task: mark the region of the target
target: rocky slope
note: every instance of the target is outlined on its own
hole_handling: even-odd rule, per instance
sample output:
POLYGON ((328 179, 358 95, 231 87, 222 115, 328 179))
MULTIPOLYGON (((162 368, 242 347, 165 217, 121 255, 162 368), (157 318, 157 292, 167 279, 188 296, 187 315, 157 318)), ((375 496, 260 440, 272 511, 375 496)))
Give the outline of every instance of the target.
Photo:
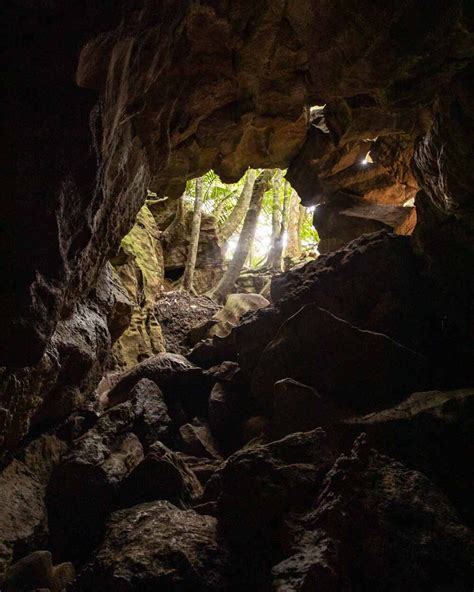
MULTIPOLYGON (((28 590, 21 581, 42 585, 47 577, 32 569, 49 549, 49 569, 65 570, 74 591, 116 589, 145 591, 157 586, 170 591, 309 590, 469 590, 474 576, 474 552, 471 461, 474 420, 474 389, 442 390, 449 369, 432 370, 437 359, 422 325, 412 323, 420 302, 413 297, 425 284, 406 266, 395 269, 397 248, 407 261, 408 239, 381 233, 358 239, 345 249, 273 280, 274 304, 250 313, 246 319, 196 346, 191 357, 197 364, 178 354, 158 353, 121 374, 109 391, 44 435, 32 439, 7 463, 0 480, 2 551, 5 590, 28 590), (394 271, 392 285, 378 280, 373 266, 372 291, 359 296, 353 290, 355 277, 359 283, 365 262, 374 256, 384 270, 389 257, 394 271), (331 311, 324 298, 336 281, 340 292, 331 311), (370 299, 384 304, 376 312, 370 299), (352 300, 343 294, 352 289, 352 300)), ((48 582, 49 590, 63 589, 48 582)))

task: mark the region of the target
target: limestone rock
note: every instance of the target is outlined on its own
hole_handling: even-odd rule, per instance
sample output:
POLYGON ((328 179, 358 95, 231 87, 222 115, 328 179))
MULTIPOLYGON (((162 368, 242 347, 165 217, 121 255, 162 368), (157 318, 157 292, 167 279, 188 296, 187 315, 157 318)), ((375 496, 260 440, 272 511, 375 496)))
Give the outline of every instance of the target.
POLYGON ((191 423, 184 424, 179 429, 183 444, 183 451, 188 454, 199 457, 205 457, 213 459, 220 459, 221 457, 209 427, 204 421, 195 418, 191 423))
POLYGON ((70 563, 64 563, 59 565, 53 566, 51 553, 48 551, 36 551, 20 560, 9 568, 6 572, 1 582, 3 592, 23 592, 27 590, 47 589, 51 592, 64 592, 68 586, 74 580, 75 574, 74 566, 70 563))
POLYGON ((323 490, 312 511, 296 521, 292 529, 293 537, 286 559, 273 568, 273 589, 282 591, 366 589, 381 588, 385 589, 438 590, 468 590, 474 568, 474 546, 471 532, 459 522, 459 518, 447 500, 425 476, 369 449, 359 440, 350 455, 340 457, 326 477, 323 490))
POLYGON ((176 592, 180 591, 213 592, 229 590, 227 575, 229 569, 227 553, 217 539, 216 520, 210 516, 202 516, 191 510, 180 510, 167 501, 155 501, 115 512, 109 520, 104 540, 92 560, 80 574, 73 588, 74 592, 88 592, 95 587, 103 592, 116 591, 118 582, 124 591, 142 591, 160 589, 176 592))
POLYGON ((46 487, 52 472, 59 463, 63 454, 66 450, 66 446, 55 434, 43 434, 29 443, 16 455, 34 475, 44 488, 46 487))
POLYGON ((225 306, 213 317, 219 322, 208 331, 210 337, 215 336, 224 337, 229 334, 230 330, 237 325, 246 314, 260 309, 265 308, 269 305, 269 301, 259 294, 230 294, 227 298, 225 306))
POLYGON ((213 459, 206 457, 196 457, 181 452, 177 452, 177 455, 196 476, 200 483, 204 486, 210 478, 222 464, 222 459, 213 459))
POLYGON ((52 475, 47 492, 47 504, 50 521, 51 539, 58 556, 81 558, 100 540, 106 518, 117 502, 121 482, 142 462, 144 455, 157 440, 163 440, 170 445, 177 445, 177 432, 171 421, 162 393, 155 383, 147 379, 140 379, 131 390, 123 403, 114 406, 104 413, 90 430, 73 442, 70 449, 52 475))
POLYGON ((155 382, 165 395, 168 405, 187 405, 191 407, 200 405, 203 389, 207 394, 207 386, 201 370, 182 356, 178 354, 162 353, 145 360, 124 374, 108 393, 108 402, 109 406, 125 401, 134 385, 141 379, 146 378, 155 382))
POLYGON ((121 483, 119 491, 119 502, 121 507, 129 507, 142 503, 162 499, 171 501, 178 505, 182 503, 188 503, 201 495, 202 488, 194 473, 178 455, 167 448, 160 442, 155 442, 150 448, 143 461, 135 467, 125 480, 121 483))
POLYGON ((230 456, 219 470, 215 473, 206 486, 205 501, 217 500, 219 523, 229 541, 239 549, 249 553, 271 552, 271 548, 278 546, 277 531, 286 512, 295 511, 300 507, 304 507, 317 493, 326 472, 332 464, 334 456, 329 447, 325 433, 320 429, 309 432, 293 434, 274 442, 241 450, 230 456))
POLYGON ((159 238, 159 231, 154 218, 147 205, 144 205, 138 213, 134 226, 122 240, 119 253, 113 260, 117 272, 130 298, 136 305, 128 327, 114 346, 113 353, 116 365, 122 369, 131 368, 145 358, 165 350, 163 337, 159 323, 155 320, 153 312, 156 299, 162 287, 164 276, 164 267, 162 247, 159 238))
POLYGON ((0 573, 9 566, 11 562, 46 544, 48 531, 47 526, 48 521, 44 499, 44 487, 36 476, 23 462, 14 460, 3 471, 0 476, 0 573))
POLYGON ((416 389, 430 384, 427 361, 422 356, 381 334, 361 330, 313 304, 308 304, 284 323, 275 338, 263 352, 253 376, 252 387, 255 396, 259 402, 268 400, 275 382, 283 378, 290 377, 314 388, 323 396, 341 405, 363 410, 375 409, 382 404, 393 402, 416 389))
POLYGON ((348 204, 339 205, 320 204, 314 212, 314 225, 318 232, 320 239, 318 246, 318 252, 323 253, 337 250, 359 236, 382 230, 392 231, 398 234, 410 234, 414 227, 416 220, 411 219, 414 214, 414 207, 408 207, 392 205, 355 205, 349 208, 348 204))
POLYGON ((168 445, 175 445, 177 438, 177 431, 169 415, 168 409, 162 393, 156 383, 148 379, 143 378, 132 388, 129 394, 129 400, 122 405, 131 408, 133 417, 132 424, 134 433, 137 435, 145 449, 147 449, 158 440, 163 442, 168 445))
POLYGON ((474 453, 473 442, 471 437, 474 426, 474 389, 463 389, 456 391, 434 391, 415 393, 396 406, 361 417, 357 417, 344 420, 334 427, 341 437, 341 446, 347 446, 349 441, 357 436, 362 432, 367 434, 368 442, 378 450, 398 460, 408 467, 418 470, 429 477, 449 498, 463 519, 471 526, 474 522, 471 494, 474 486, 474 476, 472 470, 472 460, 474 453))
POLYGON ((44 546, 47 541, 48 531, 48 522, 46 508, 44 503, 45 491, 52 472, 60 461, 66 447, 64 443, 54 435, 45 434, 28 443, 3 470, 0 475, 0 572, 4 570, 11 562, 40 547, 44 546))
POLYGON ((136 435, 125 430, 130 428, 130 411, 116 408, 100 419, 96 426, 76 441, 70 451, 64 456, 62 464, 55 469, 48 486, 46 500, 48 511, 51 543, 56 556, 77 560, 82 558, 100 541, 105 521, 116 499, 118 485, 143 459, 143 448, 136 435))
POLYGON ((20 369, 4 369, 0 374, 1 389, 0 406, 6 410, 3 420, 3 446, 12 448, 28 430, 31 423, 37 426, 50 426, 62 422, 76 409, 82 407, 99 382, 103 371, 112 341, 112 332, 116 338, 119 330, 114 319, 116 307, 122 305, 123 293, 109 267, 106 267, 98 280, 96 288, 90 295, 74 304, 68 314, 58 323, 43 357, 37 365, 20 369))
POLYGON ((211 319, 192 329, 188 337, 188 341, 191 345, 195 345, 198 340, 206 338, 227 336, 230 332, 241 320, 247 313, 267 307, 269 304, 268 300, 259 294, 255 294, 235 293, 228 296, 224 307, 217 311, 211 319))
POLYGON ((272 429, 277 437, 282 437, 292 433, 308 431, 319 426, 325 426, 331 417, 330 405, 322 399, 316 390, 292 379, 283 379, 276 382, 273 387, 273 392, 271 416, 272 429))

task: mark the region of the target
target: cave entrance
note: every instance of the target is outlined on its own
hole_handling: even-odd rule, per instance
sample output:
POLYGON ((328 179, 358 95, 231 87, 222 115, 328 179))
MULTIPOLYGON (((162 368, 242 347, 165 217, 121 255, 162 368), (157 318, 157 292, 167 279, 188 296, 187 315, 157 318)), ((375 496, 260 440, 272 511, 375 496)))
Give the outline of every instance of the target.
POLYGON ((161 197, 149 190, 146 202, 139 212, 133 227, 122 241, 119 253, 112 262, 132 301, 138 304, 130 329, 115 347, 117 367, 130 367, 130 356, 134 362, 163 350, 181 354, 212 330, 214 324, 222 324, 222 319, 213 319, 223 307, 230 312, 223 313, 227 322, 236 323, 247 312, 269 305, 271 298, 271 283, 273 276, 318 257, 318 234, 313 226, 313 207, 304 208, 297 193, 285 178, 285 171, 280 169, 248 169, 239 181, 227 184, 213 171, 187 182, 184 192, 177 198, 161 197))

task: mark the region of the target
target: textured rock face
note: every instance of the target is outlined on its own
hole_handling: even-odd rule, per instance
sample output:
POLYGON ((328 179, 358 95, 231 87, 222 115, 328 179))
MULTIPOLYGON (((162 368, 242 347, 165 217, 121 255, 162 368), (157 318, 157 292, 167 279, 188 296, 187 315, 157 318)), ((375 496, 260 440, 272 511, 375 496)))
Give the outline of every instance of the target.
POLYGON ((44 492, 40 483, 33 473, 22 462, 14 461, 3 472, 0 478, 0 495, 2 506, 0 526, 1 543, 0 548, 0 567, 1 571, 10 564, 15 551, 21 556, 22 552, 34 549, 45 545, 47 537, 47 521, 46 510, 43 499, 44 492))
POLYGON ((216 364, 224 360, 237 360, 249 378, 264 348, 275 336, 282 323, 308 304, 313 303, 339 317, 362 329, 384 334, 405 346, 426 353, 440 342, 439 327, 435 326, 428 298, 428 288, 420 274, 420 268, 407 237, 397 237, 382 231, 359 239, 337 252, 323 256, 299 269, 275 277, 271 287, 273 305, 249 317, 222 339, 214 338, 212 343, 203 342, 194 349, 190 357, 199 364, 216 364))
POLYGON ((422 472, 438 485, 449 497, 464 520, 471 526, 474 522, 472 510, 471 493, 474 485, 471 467, 471 461, 474 451, 471 437, 474 419, 474 392, 472 388, 455 391, 434 391, 415 393, 398 405, 366 416, 347 419, 339 425, 343 442, 346 444, 363 430, 367 435, 368 441, 380 451, 398 459, 406 465, 422 472))
POLYGON ((45 545, 48 534, 48 523, 46 509, 44 501, 45 490, 54 467, 58 464, 65 447, 61 441, 54 436, 44 435, 28 444, 19 457, 8 464, 0 475, 0 574, 13 561, 36 549, 45 545))
MULTIPOLYGON (((176 429, 172 424, 163 396, 155 383, 143 378, 131 388, 125 401, 116 405, 103 414, 92 428, 74 441, 49 481, 46 500, 50 524, 50 538, 57 556, 64 557, 83 558, 100 540, 106 518, 123 494, 123 483, 128 477, 144 460, 144 455, 158 439, 170 445, 176 444, 176 429)), ((154 459, 147 457, 149 462, 154 459)))
MULTIPOLYGON (((353 187, 346 177, 354 177, 354 163, 370 142, 362 140, 378 137, 374 150, 382 176, 394 178, 404 196, 415 187, 406 164, 413 138, 423 136, 429 128, 436 98, 473 56, 468 1, 433 6, 423 2, 375 5, 362 0, 346 3, 279 2, 255 4, 247 0, 229 8, 225 3, 161 2, 146 0, 119 10, 115 1, 99 6, 90 1, 65 8, 59 3, 9 10, 6 17, 20 37, 32 40, 23 46, 14 35, 5 40, 8 48, 6 79, 10 92, 6 111, 8 147, 7 191, 22 207, 6 206, 8 254, 5 276, 8 282, 1 308, 5 323, 2 338, 2 363, 23 365, 39 361, 59 316, 78 297, 92 287, 102 266, 131 226, 153 175, 153 186, 160 194, 179 195, 186 179, 196 176, 213 167, 227 180, 237 180, 250 163, 255 167, 286 166, 297 157, 307 140, 310 117, 308 106, 326 104, 323 122, 316 117, 312 125, 324 139, 314 161, 320 161, 322 151, 332 163, 314 163, 312 191, 323 192, 329 200, 340 188, 353 187), (28 92, 33 79, 39 88, 45 79, 51 95, 39 101, 28 92), (98 174, 89 128, 91 110, 93 134, 103 160, 98 174), (44 56, 61 54, 53 66, 44 56), (68 121, 69 134, 63 134, 64 121, 68 121), (24 227, 28 242, 16 229, 24 227), (96 106, 102 94, 102 109, 96 106)), ((447 117, 448 104, 442 103, 437 121, 447 117)), ((363 187, 349 192, 359 198, 367 194, 363 187)), ((430 185, 429 174, 421 173, 421 186, 430 185)), ((455 172, 457 158, 446 163, 455 172)))
POLYGON ((207 406, 208 382, 201 369, 179 354, 171 354, 165 353, 149 358, 122 375, 119 380, 108 393, 108 405, 115 405, 128 399, 130 391, 139 381, 145 378, 155 382, 164 393, 171 412, 178 421, 186 412, 194 417, 199 409, 207 406))
POLYGON ((471 531, 459 523, 458 517, 443 495, 422 474, 407 469, 402 465, 362 446, 359 440, 350 455, 340 457, 328 474, 314 510, 295 522, 293 529, 294 542, 290 546, 292 554, 273 569, 274 589, 281 591, 368 589, 379 587, 390 589, 404 589, 467 590, 474 566, 474 549, 471 531))
MULTIPOLYGON (((17 2, 6 8, 5 110, 7 159, 2 210, 1 379, 0 416, 2 445, 13 449, 33 424, 35 431, 62 421, 95 390, 113 340, 119 337, 132 310, 128 297, 104 289, 103 268, 129 232, 150 188, 171 200, 181 194, 186 180, 213 168, 227 181, 239 179, 246 167, 289 167, 288 176, 307 204, 318 204, 328 250, 375 225, 408 234, 413 219, 399 219, 416 191, 417 221, 413 239, 376 232, 273 282, 274 304, 251 315, 229 333, 195 349, 190 361, 158 354, 128 371, 109 392, 109 411, 79 410, 58 431, 70 446, 55 469, 60 453, 43 442, 6 461, 0 478, 2 567, 45 546, 49 518, 49 544, 68 561, 94 553, 75 585, 77 590, 266 590, 472 590, 473 573, 472 535, 460 521, 473 519, 468 468, 462 459, 470 450, 471 406, 469 393, 414 395, 399 405, 392 401, 419 387, 416 363, 429 358, 434 388, 455 389, 473 384, 472 263, 473 49, 472 2, 396 2, 284 0, 254 2, 143 0, 131 3, 51 0, 41 3, 17 2), (199 513, 156 500, 113 513, 107 529, 104 522, 119 502, 121 489, 159 439, 169 447, 200 445, 209 454, 207 422, 220 450, 259 437, 224 461, 197 457, 191 462, 207 485, 199 513), (307 404, 317 423, 320 402, 309 387, 333 394, 335 409, 322 430, 293 434, 275 442, 265 441, 284 431, 307 404), (289 374, 307 382, 293 399, 275 401, 275 380, 289 374), (350 454, 340 456, 334 445, 363 431, 391 459, 367 448, 360 440, 350 454), (359 337, 371 334, 374 367, 354 364, 359 337), (374 415, 342 420, 342 403, 354 406, 363 398, 377 409, 374 415), (312 351, 316 339, 332 353, 314 374, 312 351), (415 362, 415 372, 397 374, 388 359, 415 362), (256 409, 248 402, 251 382, 260 401, 271 398, 272 407, 256 409), (236 433, 230 446, 221 436, 235 419, 236 433), (329 322, 317 336, 307 329, 323 317, 329 322), (299 351, 291 324, 307 341, 299 351), (226 552, 216 533, 221 532, 231 552, 226 552), (227 577, 231 566, 237 579, 234 587, 227 577), (456 504, 460 517, 437 486, 456 504), (52 461, 37 460, 43 450, 52 461)), ((183 485, 181 462, 159 445, 168 473, 169 494, 199 503, 183 485)), ((31 587, 56 585, 38 577, 31 587)), ((17 569, 25 575, 29 557, 17 569)))
POLYGON ((51 553, 47 551, 36 551, 22 559, 8 569, 2 582, 2 587, 5 592, 18 592, 22 590, 49 590, 49 592, 63 592, 70 583, 74 580, 75 574, 74 566, 70 563, 65 563, 53 566, 52 561, 51 553))
POLYGON ((0 373, 1 391, 0 398, 0 423, 1 427, 0 448, 12 448, 26 433, 30 424, 53 424, 65 419, 76 408, 80 407, 98 384, 103 372, 112 341, 120 335, 130 318, 131 303, 111 270, 107 266, 90 298, 77 302, 69 317, 59 322, 43 357, 37 366, 20 369, 3 369, 0 373))
POLYGON ((237 293, 228 295, 224 307, 219 310, 208 320, 192 328, 188 336, 188 342, 193 346, 200 340, 215 336, 220 337, 224 337, 228 335, 234 327, 238 325, 243 318, 252 312, 268 306, 270 302, 260 294, 254 294, 237 293))
POLYGON ((142 462, 138 464, 120 486, 119 497, 121 507, 128 507, 158 499, 165 499, 177 503, 189 501, 198 498, 202 492, 201 486, 196 476, 177 455, 167 448, 161 442, 157 441, 150 448, 148 453, 142 462))
POLYGON ((226 576, 228 558, 226 552, 217 540, 216 520, 209 516, 202 516, 191 510, 186 511, 180 510, 168 502, 158 501, 115 512, 110 518, 104 541, 98 551, 95 559, 85 570, 74 587, 74 591, 88 591, 95 587, 105 592, 116 590, 118 583, 123 590, 146 591, 155 588, 176 592, 181 591, 211 592, 229 590, 226 576))
POLYGON ((119 253, 113 260, 117 272, 130 298, 135 306, 129 325, 122 335, 114 345, 113 354, 115 365, 121 369, 130 368, 150 355, 165 351, 164 340, 160 326, 155 317, 154 312, 155 301, 163 284, 164 276, 164 267, 162 247, 159 238, 159 229, 151 212, 145 204, 139 212, 134 225, 130 232, 122 239, 119 253))
POLYGON ((118 2, 99 6, 95 2, 75 3, 66 10, 62 3, 54 1, 40 6, 29 3, 9 6, 3 15, 10 31, 6 39, 5 82, 12 90, 5 107, 7 154, 5 188, 11 198, 3 204, 2 219, 6 221, 2 248, 6 290, 2 292, 1 364, 25 366, 37 363, 43 354, 59 317, 68 316, 75 301, 93 288, 110 252, 129 228, 141 204, 140 186, 146 181, 147 167, 140 155, 140 141, 127 136, 128 125, 122 126, 120 148, 110 150, 110 165, 103 169, 98 182, 97 157, 92 144, 100 144, 100 123, 99 92, 78 88, 74 81, 80 47, 91 37, 116 25, 118 2), (125 185, 118 174, 118 159, 123 163, 121 171, 131 181, 125 185), (32 88, 48 87, 48 93, 32 93, 32 88), (19 37, 31 40, 26 44, 20 42, 19 37), (130 156, 133 143, 136 155, 130 156))
POLYGON ((361 330, 313 304, 308 304, 282 324, 277 334, 264 350, 253 374, 252 391, 259 402, 267 400, 275 382, 288 376, 313 387, 319 392, 342 405, 354 406, 357 410, 370 409, 397 399, 419 388, 430 384, 429 368, 426 359, 381 334, 361 330))

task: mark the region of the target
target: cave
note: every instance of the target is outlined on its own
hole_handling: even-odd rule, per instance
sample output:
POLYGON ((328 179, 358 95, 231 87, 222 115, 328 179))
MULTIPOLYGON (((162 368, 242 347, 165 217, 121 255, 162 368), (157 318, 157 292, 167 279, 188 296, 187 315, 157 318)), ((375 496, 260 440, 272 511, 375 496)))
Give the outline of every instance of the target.
POLYGON ((168 0, 46 1, 10 0, 2 12, 4 39, 2 54, 4 164, 1 207, 0 376, 0 591, 295 592, 402 591, 471 592, 474 584, 474 188, 474 4, 471 0, 386 2, 362 0, 168 0), (214 211, 197 211, 206 179, 218 184, 221 214, 252 175, 252 189, 241 213, 239 240, 259 216, 252 209, 271 187, 297 208, 318 240, 318 250, 299 260, 277 258, 277 267, 239 268, 223 288, 237 255, 225 253, 214 211), (192 290, 185 290, 190 252, 193 256, 192 290))

